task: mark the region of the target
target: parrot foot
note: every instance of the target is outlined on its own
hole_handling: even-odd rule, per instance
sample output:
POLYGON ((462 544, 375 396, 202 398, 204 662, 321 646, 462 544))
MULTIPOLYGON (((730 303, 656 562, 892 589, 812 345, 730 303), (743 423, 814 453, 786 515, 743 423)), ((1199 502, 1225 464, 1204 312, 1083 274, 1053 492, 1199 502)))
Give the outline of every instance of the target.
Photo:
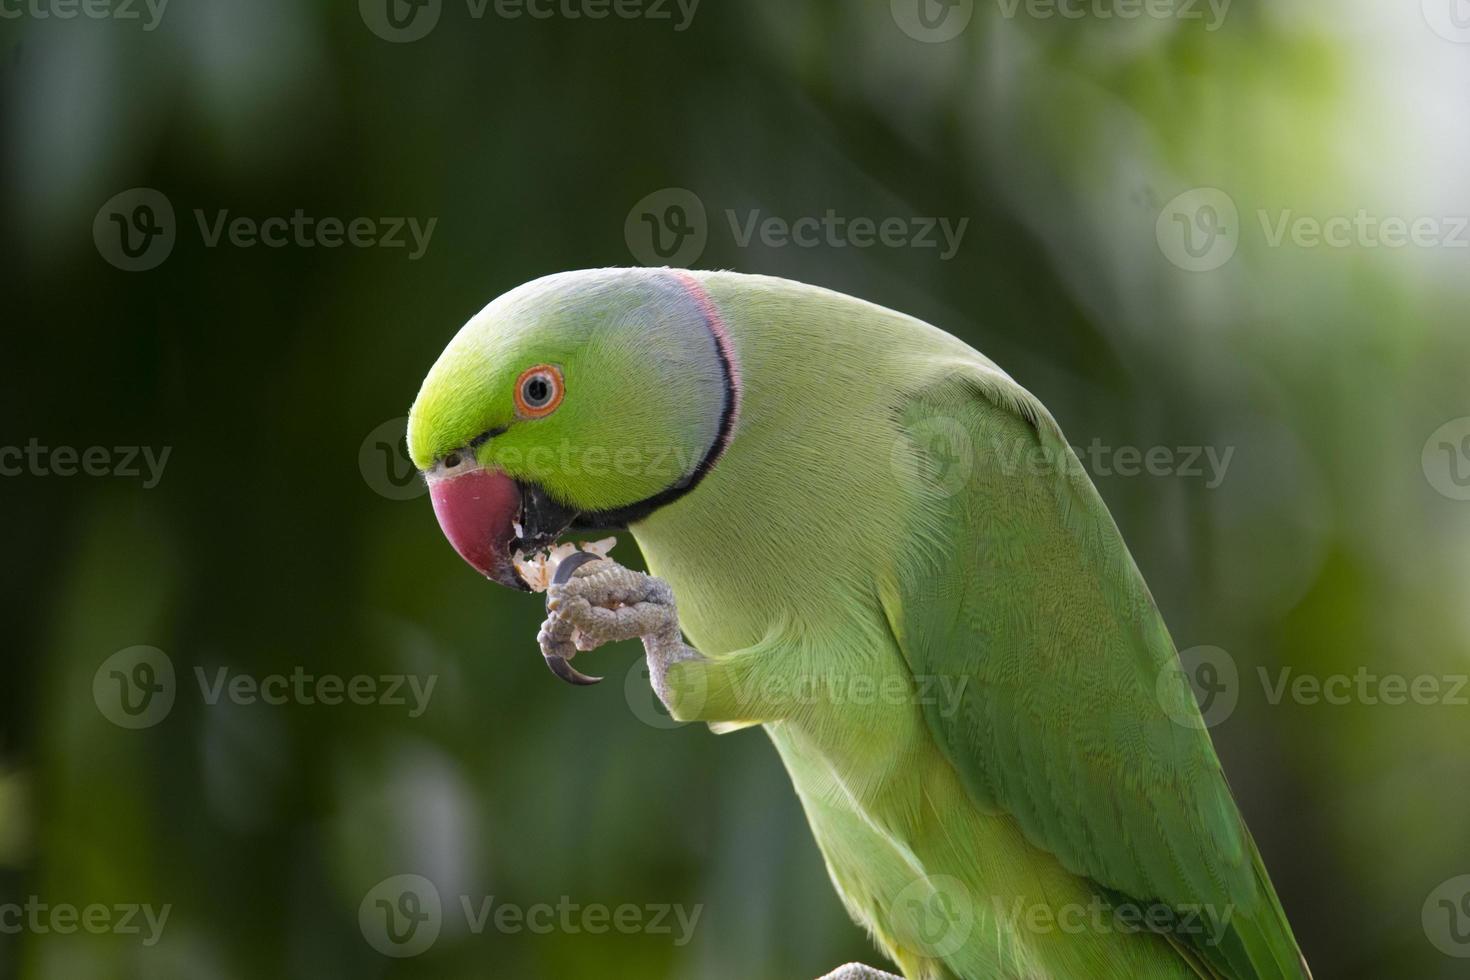
POLYGON ((825 975, 817 980, 904 980, 901 977, 855 962, 846 964, 825 975))
POLYGON ((609 558, 571 556, 559 569, 545 599, 548 616, 537 638, 542 652, 552 670, 571 683, 594 683, 601 678, 589 678, 572 669, 568 663, 578 652, 589 652, 607 643, 639 638, 644 642, 654 690, 667 705, 669 697, 665 678, 669 665, 701 656, 683 643, 672 589, 661 579, 625 568, 609 558))

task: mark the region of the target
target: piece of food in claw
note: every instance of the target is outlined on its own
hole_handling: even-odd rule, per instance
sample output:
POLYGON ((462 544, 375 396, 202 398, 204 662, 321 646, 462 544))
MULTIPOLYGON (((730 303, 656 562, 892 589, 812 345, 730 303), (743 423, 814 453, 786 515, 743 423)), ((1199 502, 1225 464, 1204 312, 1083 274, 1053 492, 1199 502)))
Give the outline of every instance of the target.
POLYGON ((513 557, 514 565, 519 575, 534 592, 544 593, 550 585, 560 562, 568 556, 580 550, 605 558, 616 543, 616 538, 610 537, 596 541, 558 544, 549 549, 541 549, 528 555, 518 550, 513 557))

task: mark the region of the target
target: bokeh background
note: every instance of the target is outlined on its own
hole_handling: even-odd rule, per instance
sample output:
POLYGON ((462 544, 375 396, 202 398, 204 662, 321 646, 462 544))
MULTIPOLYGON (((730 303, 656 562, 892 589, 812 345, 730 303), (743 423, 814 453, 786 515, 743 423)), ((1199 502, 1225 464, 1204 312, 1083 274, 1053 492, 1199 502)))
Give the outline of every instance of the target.
POLYGON ((1456 0, 1133 5, 1121 0, 1051 7, 1033 0, 646 3, 612 9, 576 0, 535 8, 460 0, 195 0, 79 9, 62 0, 5 1, 0 27, 4 303, 0 347, 1 483, 0 906, 146 904, 171 911, 159 935, 37 926, 0 914, 0 977, 814 977, 851 958, 883 963, 839 906, 776 755, 758 729, 721 737, 659 715, 628 644, 595 655, 608 683, 578 691, 552 680, 533 646, 540 604, 479 581, 447 547, 401 456, 402 418, 424 373, 455 328, 498 293, 553 270, 653 262, 653 228, 680 264, 775 274, 839 289, 926 318, 977 345, 1050 406, 1074 444, 1104 448, 1095 475, 1182 648, 1235 672, 1232 702, 1211 732, 1308 958, 1320 977, 1454 977, 1470 962, 1470 707, 1454 679, 1470 671, 1470 334, 1467 323, 1470 20, 1456 0), (390 704, 259 703, 206 690, 219 679, 300 672, 315 676, 435 679, 426 710, 390 704), (460 905, 506 904, 698 909, 692 931, 472 928, 460 905), (245 246, 207 234, 221 220, 294 217, 370 221, 375 242, 399 219, 434 225, 421 255, 412 244, 245 246), (382 881, 406 873, 429 881, 443 902, 438 938, 414 957, 384 956, 359 918, 382 881), (867 244, 853 219, 967 221, 954 255, 911 239, 867 244), (813 245, 742 235, 751 220, 828 215, 849 224, 813 245), (120 678, 147 680, 173 670, 173 701, 147 718, 119 714, 120 678), (1175 454, 1165 472, 1128 474, 1126 448, 1230 452, 1221 478, 1175 454), (1281 673, 1355 679, 1346 697, 1270 696, 1281 673), (1434 696, 1385 704, 1390 677, 1433 679, 1434 696), (68 475, 64 448, 103 447, 94 475, 68 475), (120 446, 170 453, 156 480, 120 446), (1336 216, 1354 219, 1326 243, 1310 233, 1336 216))

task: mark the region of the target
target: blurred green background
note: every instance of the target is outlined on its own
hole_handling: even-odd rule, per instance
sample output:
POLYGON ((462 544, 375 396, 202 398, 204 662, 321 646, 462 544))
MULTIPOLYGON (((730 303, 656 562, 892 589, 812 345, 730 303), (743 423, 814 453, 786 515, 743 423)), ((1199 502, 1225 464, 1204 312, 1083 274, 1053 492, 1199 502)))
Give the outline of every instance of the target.
POLYGON ((774 274, 846 291, 927 319, 971 341, 1042 398, 1076 445, 1231 451, 1222 479, 1187 471, 1094 473, 1182 649, 1221 647, 1237 674, 1235 704, 1211 734, 1317 977, 1463 977, 1470 939, 1436 907, 1470 868, 1470 709, 1452 680, 1470 670, 1470 333, 1466 330, 1470 141, 1470 31, 1446 3, 1216 3, 1128 16, 1126 0, 1051 9, 1034 1, 635 3, 599 20, 596 0, 559 0, 546 18, 494 1, 173 0, 160 14, 139 2, 67 18, 68 0, 4 0, 0 36, 5 291, 0 426, 3 514, 4 679, 0 699, 0 977, 814 977, 849 959, 883 962, 840 908, 776 755, 758 729, 720 737, 660 716, 629 644, 595 655, 606 684, 574 691, 549 676, 533 645, 540 603, 479 581, 448 548, 394 451, 416 386, 455 328, 498 293, 553 270, 655 261, 645 230, 662 223, 684 264, 774 274), (261 702, 200 690, 222 676, 435 677, 426 706, 261 702), (407 246, 209 244, 217 220, 291 218, 435 223, 421 256, 407 246), (693 931, 475 928, 460 905, 697 908, 693 931), (443 900, 438 940, 409 959, 383 956, 358 918, 382 880, 422 875, 443 900), (14 925, 26 903, 169 906, 161 934, 14 925), (1436 678, 1439 695, 1396 706, 1374 697, 1270 697, 1283 668, 1295 675, 1436 678), (116 725, 118 676, 135 678, 138 656, 174 671, 174 702, 143 728, 116 725), (915 242, 862 244, 853 219, 967 219, 956 254, 915 242), (813 246, 742 234, 754 219, 828 215, 849 224, 813 246), (106 476, 67 475, 57 447, 106 448, 106 476), (130 472, 120 446, 170 452, 156 481, 130 472), (1310 234, 1334 215, 1355 220, 1331 245, 1310 234), (119 251, 124 231, 151 245, 136 260, 119 251), (1422 230, 1394 247, 1388 218, 1422 230))

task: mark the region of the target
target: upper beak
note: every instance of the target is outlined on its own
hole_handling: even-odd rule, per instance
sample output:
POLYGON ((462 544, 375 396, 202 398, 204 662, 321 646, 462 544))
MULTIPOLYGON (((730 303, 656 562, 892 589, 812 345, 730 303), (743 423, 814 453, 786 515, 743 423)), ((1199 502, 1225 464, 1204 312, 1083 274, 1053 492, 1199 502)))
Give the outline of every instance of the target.
POLYGON ((493 469, 475 468, 452 474, 437 475, 431 472, 427 476, 434 512, 448 540, 461 557, 482 574, 501 585, 524 591, 531 591, 515 570, 512 557, 521 536, 517 526, 522 510, 522 493, 517 483, 505 474, 493 469))

